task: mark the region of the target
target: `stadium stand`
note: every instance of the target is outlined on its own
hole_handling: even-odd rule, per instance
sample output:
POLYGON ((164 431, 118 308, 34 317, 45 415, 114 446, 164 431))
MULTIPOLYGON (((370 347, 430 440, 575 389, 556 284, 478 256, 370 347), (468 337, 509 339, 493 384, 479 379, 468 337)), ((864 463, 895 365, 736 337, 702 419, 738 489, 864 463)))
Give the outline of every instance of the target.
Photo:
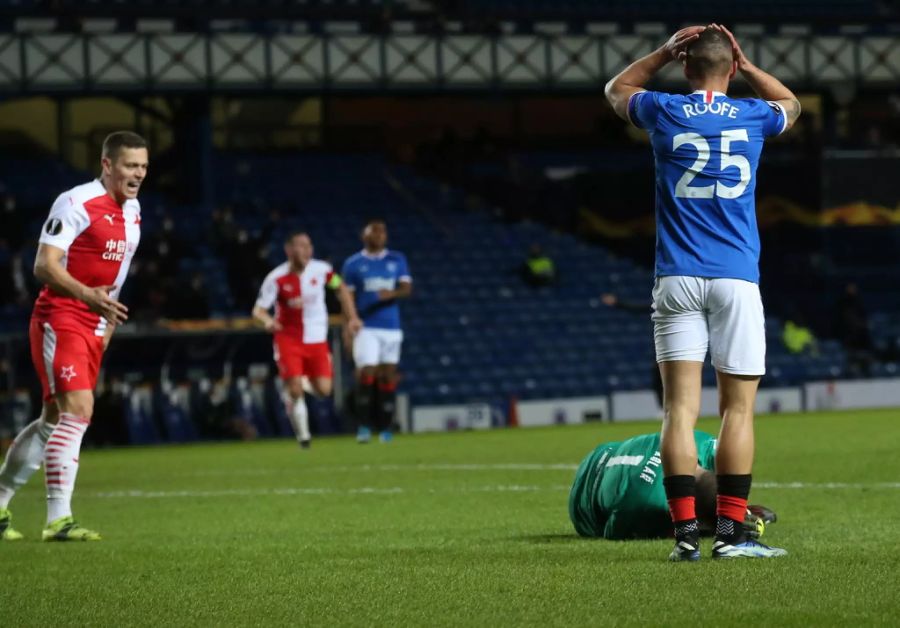
MULTIPOLYGON (((404 306, 406 333, 402 388, 418 404, 483 400, 501 404, 511 396, 526 398, 569 397, 652 387, 653 352, 649 317, 604 307, 599 295, 610 292, 635 303, 649 302, 650 270, 628 259, 533 222, 506 223, 485 212, 467 210, 462 191, 421 176, 408 167, 389 165, 381 156, 313 153, 290 156, 218 153, 215 164, 221 183, 213 217, 194 207, 167 207, 156 198, 144 202, 150 217, 143 246, 157 246, 166 229, 177 236, 174 276, 201 276, 212 317, 246 316, 262 275, 282 257, 279 244, 285 232, 300 225, 310 230, 319 256, 339 264, 357 249, 359 229, 368 217, 383 217, 390 227, 390 245, 407 253, 415 279, 415 297, 404 306), (530 244, 539 243, 555 262, 560 279, 554 286, 538 289, 527 287, 517 271, 530 244), (233 249, 241 241, 252 243, 246 251, 233 249), (235 278, 238 267, 248 274, 235 278)), ((822 341, 818 355, 792 355, 782 347, 780 319, 768 319, 769 370, 763 384, 771 386, 841 376, 846 369, 844 352, 835 340, 822 341)), ((147 284, 140 276, 126 287, 134 300, 147 284)), ((218 358, 210 357, 206 366, 213 372, 218 358)), ((174 283, 174 291, 183 297, 183 283, 174 283)), ((714 373, 709 368, 706 383, 713 384, 714 373)), ((67 173, 75 182, 85 175, 67 173)), ((39 221, 36 217, 29 228, 33 233, 39 221)), ((22 325, 21 310, 14 324, 22 325)), ((143 440, 155 439, 143 431, 143 440)))

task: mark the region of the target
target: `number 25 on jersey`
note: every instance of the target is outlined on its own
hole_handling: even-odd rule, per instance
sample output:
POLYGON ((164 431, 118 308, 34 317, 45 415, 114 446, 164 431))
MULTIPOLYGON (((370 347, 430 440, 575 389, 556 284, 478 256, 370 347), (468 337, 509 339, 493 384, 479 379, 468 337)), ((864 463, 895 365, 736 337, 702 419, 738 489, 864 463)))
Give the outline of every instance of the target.
POLYGON ((737 199, 745 190, 751 179, 751 167, 749 161, 743 155, 730 155, 731 143, 739 141, 749 142, 747 129, 722 130, 721 139, 721 157, 719 170, 723 171, 731 167, 738 168, 740 175, 740 181, 735 186, 727 186, 720 181, 706 186, 690 186, 691 182, 706 166, 710 158, 710 147, 707 139, 695 132, 680 133, 673 137, 673 151, 686 144, 694 146, 697 151, 696 161, 684 173, 676 184, 675 193, 676 197, 685 198, 709 199, 715 196, 727 199, 737 199))

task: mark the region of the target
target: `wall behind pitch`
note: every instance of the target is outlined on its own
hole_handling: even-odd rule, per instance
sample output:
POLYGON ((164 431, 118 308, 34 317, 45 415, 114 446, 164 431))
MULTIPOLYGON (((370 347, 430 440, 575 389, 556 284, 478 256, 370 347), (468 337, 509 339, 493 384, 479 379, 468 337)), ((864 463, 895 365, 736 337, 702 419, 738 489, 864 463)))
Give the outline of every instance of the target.
POLYGON ((578 424, 590 421, 608 420, 610 416, 610 406, 608 397, 604 396, 530 401, 518 402, 518 422, 520 426, 536 426, 578 424))
POLYGON ((840 409, 892 407, 900 406, 900 378, 853 381, 815 382, 805 384, 806 410, 810 411, 840 409))

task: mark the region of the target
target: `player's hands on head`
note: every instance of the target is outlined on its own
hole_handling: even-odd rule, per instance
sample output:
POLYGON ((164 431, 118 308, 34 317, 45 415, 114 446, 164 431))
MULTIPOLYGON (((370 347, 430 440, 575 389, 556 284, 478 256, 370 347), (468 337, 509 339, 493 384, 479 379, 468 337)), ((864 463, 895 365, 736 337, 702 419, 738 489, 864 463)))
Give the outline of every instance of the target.
POLYGON ((663 47, 667 54, 674 60, 680 60, 684 58, 686 46, 698 38, 701 33, 708 27, 702 26, 691 26, 681 29, 673 34, 663 47))
POLYGON ((738 68, 742 70, 747 67, 750 63, 733 34, 723 25, 713 23, 708 25, 708 28, 711 28, 723 33, 729 40, 731 44, 733 53, 733 59, 738 62, 738 68))
POLYGON ((109 294, 117 288, 113 285, 107 285, 87 289, 85 296, 84 301, 92 312, 100 315, 113 325, 117 325, 123 323, 127 320, 128 309, 125 305, 111 297, 109 294))

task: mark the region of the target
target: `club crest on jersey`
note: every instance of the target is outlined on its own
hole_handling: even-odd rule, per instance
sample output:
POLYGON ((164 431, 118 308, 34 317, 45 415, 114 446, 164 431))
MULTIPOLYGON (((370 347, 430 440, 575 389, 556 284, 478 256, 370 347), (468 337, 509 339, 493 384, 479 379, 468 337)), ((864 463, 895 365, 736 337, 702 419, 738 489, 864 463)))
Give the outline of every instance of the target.
POLYGON ((77 377, 77 373, 75 372, 74 365, 70 365, 68 366, 64 366, 62 367, 59 375, 60 379, 64 379, 69 383, 73 378, 77 377))
POLYGON ((63 226, 61 220, 57 218, 53 218, 48 220, 45 226, 45 232, 49 235, 54 236, 58 235, 62 232, 63 226))
POLYGON ((124 240, 109 239, 106 243, 104 253, 101 255, 103 260, 121 262, 124 260, 125 253, 128 249, 127 242, 124 240))
POLYGON ((396 272, 397 268, 397 263, 393 262, 388 262, 386 265, 387 270, 392 273, 396 272))

